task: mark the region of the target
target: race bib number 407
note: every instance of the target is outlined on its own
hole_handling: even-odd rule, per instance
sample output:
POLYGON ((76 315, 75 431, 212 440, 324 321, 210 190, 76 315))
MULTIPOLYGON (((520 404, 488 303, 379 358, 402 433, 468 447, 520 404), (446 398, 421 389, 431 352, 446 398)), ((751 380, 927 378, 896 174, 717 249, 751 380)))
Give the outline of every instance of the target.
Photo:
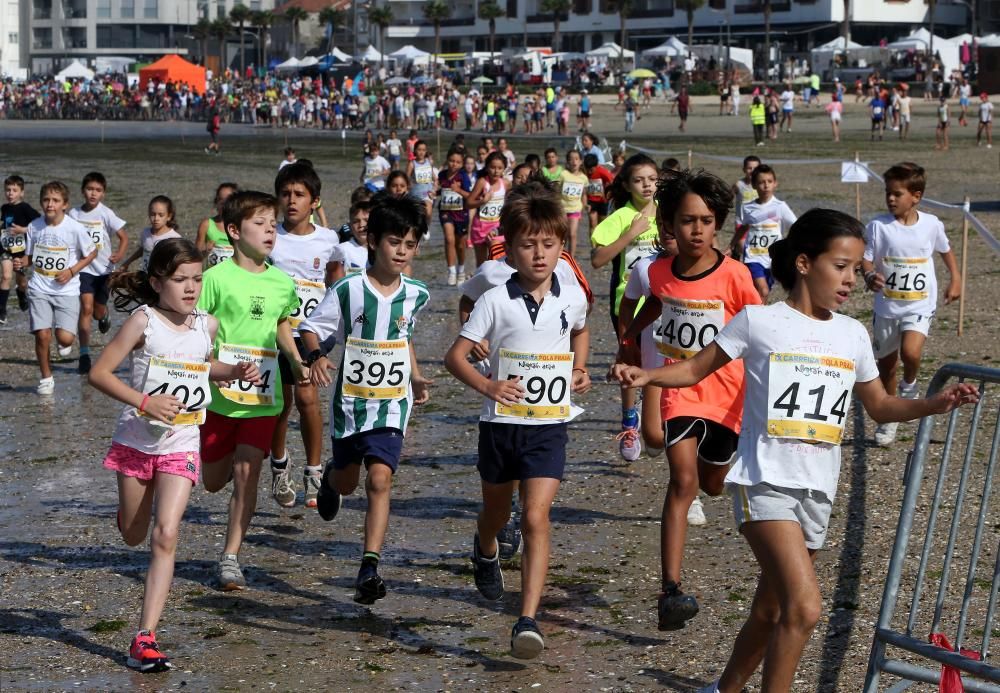
POLYGON ((573 353, 524 353, 500 348, 497 380, 508 380, 518 378, 526 393, 522 401, 513 405, 495 404, 496 415, 525 419, 547 419, 558 420, 571 418, 570 394, 572 381, 573 353))
POLYGON ((275 401, 275 384, 278 377, 278 350, 228 344, 220 344, 218 358, 220 362, 234 365, 244 361, 256 364, 260 372, 261 384, 257 385, 247 381, 238 380, 225 387, 220 387, 219 392, 227 400, 245 405, 272 405, 275 401))
POLYGON ((773 438, 788 438, 820 443, 840 445, 856 374, 853 360, 832 356, 791 353, 771 353, 769 357, 768 386, 767 435, 773 438))
MULTIPOLYGON (((183 408, 174 419, 173 425, 202 425, 205 420, 205 409, 211 401, 209 382, 210 363, 204 362, 193 362, 165 359, 151 355, 142 392, 148 396, 171 395, 181 401, 183 408)), ((153 425, 166 426, 161 422, 152 420, 153 425)))
POLYGON ((780 222, 774 220, 770 220, 765 222, 751 226, 746 243, 747 249, 747 254, 751 256, 767 256, 769 253, 769 247, 782 238, 780 222))
POLYGON ((888 299, 904 301, 917 301, 927 299, 929 295, 927 283, 929 273, 932 271, 930 258, 918 258, 884 257, 884 262, 886 275, 884 286, 882 290, 883 296, 888 299))
POLYGON ((724 304, 722 300, 680 299, 665 297, 662 301, 661 325, 657 347, 660 353, 670 359, 681 360, 691 358, 714 340, 724 325, 724 304))
POLYGON ((411 375, 408 340, 396 340, 378 341, 349 337, 345 346, 343 369, 342 392, 345 397, 375 400, 398 400, 407 396, 411 375))

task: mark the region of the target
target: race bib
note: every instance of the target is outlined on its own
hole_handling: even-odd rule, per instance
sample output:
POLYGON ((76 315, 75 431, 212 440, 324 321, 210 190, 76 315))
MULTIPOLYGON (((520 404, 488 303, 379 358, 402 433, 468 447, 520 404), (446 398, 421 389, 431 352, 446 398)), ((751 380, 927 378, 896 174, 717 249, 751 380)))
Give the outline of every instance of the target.
POLYGON ((526 394, 522 401, 513 405, 495 404, 495 415, 531 420, 545 419, 554 420, 568 419, 571 415, 570 399, 574 353, 526 353, 500 348, 497 380, 511 380, 519 377, 526 394))
POLYGON ((480 220, 491 222, 499 220, 501 211, 504 203, 504 198, 492 199, 483 204, 480 208, 479 215, 480 220))
POLYGON ((370 180, 381 177, 382 173, 382 168, 379 164, 375 163, 366 163, 365 168, 365 179, 370 180))
POLYGON ((342 392, 345 397, 375 400, 398 400, 407 396, 411 375, 411 368, 408 341, 404 339, 381 341, 348 337, 345 347, 343 369, 342 392))
POLYGON ((105 236, 103 221, 81 221, 80 223, 86 228, 87 232, 95 246, 99 251, 103 249, 105 236))
POLYGON ((856 374, 853 360, 830 356, 790 353, 771 353, 769 357, 768 386, 767 435, 773 438, 786 438, 840 445, 856 374))
MULTIPOLYGON (((163 395, 172 395, 183 403, 183 408, 174 419, 173 425, 200 425, 204 423, 206 409, 211 400, 209 381, 210 364, 166 359, 151 355, 142 389, 143 393, 150 396, 163 395)), ((168 426, 162 422, 151 419, 152 424, 160 426, 168 426)), ((148 413, 139 415, 149 417, 148 413)))
POLYGON ((563 181, 562 186, 562 195, 564 198, 573 199, 581 197, 585 188, 582 183, 563 181))
POLYGON ((604 197, 604 188, 602 179, 598 179, 594 180, 589 180, 587 187, 587 194, 592 197, 604 197))
POLYGON ((747 251, 748 256, 768 256, 770 246, 782 238, 780 223, 776 220, 769 220, 758 224, 751 225, 746 243, 747 251))
POLYGON ((625 273, 625 279, 639 260, 656 252, 655 241, 651 237, 650 239, 634 241, 626 250, 625 257, 626 269, 625 273))
POLYGON ((417 184, 428 185, 432 183, 433 172, 430 167, 424 167, 422 168, 415 168, 414 173, 415 181, 417 184))
POLYGON ((931 258, 917 258, 883 257, 886 275, 885 284, 882 290, 883 296, 888 299, 904 301, 917 301, 926 299, 930 296, 927 287, 929 274, 933 271, 931 258))
POLYGON ((724 301, 718 300, 676 299, 667 297, 662 299, 660 338, 657 344, 658 351, 667 358, 678 360, 691 358, 713 341, 724 325, 724 301))
POLYGON ((326 293, 326 287, 324 283, 295 278, 295 291, 300 302, 293 312, 288 315, 289 325, 294 329, 302 322, 309 317, 315 308, 323 299, 326 293))
POLYGON ((209 253, 206 259, 207 267, 212 267, 223 261, 233 257, 234 251, 232 246, 221 246, 216 244, 209 253))
POLYGON ((35 244, 33 251, 33 262, 35 271, 47 277, 54 278, 69 267, 69 248, 60 246, 50 246, 35 244))
POLYGON ((464 201, 461 195, 456 191, 449 189, 443 189, 440 199, 440 211, 461 211, 464 206, 464 201))
POLYGON ((6 228, 0 236, 0 247, 2 247, 3 252, 12 254, 25 252, 27 248, 26 233, 16 233, 6 228))
POLYGON ((260 405, 265 406, 275 404, 275 384, 278 379, 278 350, 228 344, 220 344, 218 358, 219 362, 235 365, 244 361, 256 364, 260 372, 262 383, 258 385, 242 380, 234 381, 228 386, 219 388, 220 394, 229 401, 251 406, 260 405))
POLYGON ((881 115, 883 111, 882 107, 878 106, 874 106, 873 108, 872 106, 872 112, 873 116, 879 116, 881 115))

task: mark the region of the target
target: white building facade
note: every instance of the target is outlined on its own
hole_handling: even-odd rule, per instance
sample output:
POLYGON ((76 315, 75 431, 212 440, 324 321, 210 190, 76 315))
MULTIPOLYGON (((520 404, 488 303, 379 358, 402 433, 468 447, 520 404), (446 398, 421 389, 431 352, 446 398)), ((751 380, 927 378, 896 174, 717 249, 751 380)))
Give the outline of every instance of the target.
POLYGON ((0 76, 8 76, 19 77, 23 76, 21 69, 20 43, 21 39, 20 16, 19 8, 20 0, 0 0, 0 76))

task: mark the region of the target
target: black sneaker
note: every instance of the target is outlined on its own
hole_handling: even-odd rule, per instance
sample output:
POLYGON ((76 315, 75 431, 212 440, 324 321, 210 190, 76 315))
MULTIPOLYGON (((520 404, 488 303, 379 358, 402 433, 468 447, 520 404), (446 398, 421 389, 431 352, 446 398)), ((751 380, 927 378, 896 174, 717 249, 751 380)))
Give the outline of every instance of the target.
POLYGON ((26 292, 19 290, 16 291, 17 296, 17 300, 19 309, 23 312, 27 311, 29 306, 28 298, 26 292))
POLYGON ((333 470, 333 460, 331 459, 326 463, 316 498, 316 507, 322 519, 326 521, 332 521, 337 515, 341 507, 342 499, 341 494, 330 487, 327 479, 333 470))
POLYGON ((699 611, 699 606, 694 596, 683 594, 678 583, 668 582, 664 584, 663 590, 658 600, 658 630, 663 631, 670 631, 682 629, 688 620, 692 619, 699 611))
POLYGON ((499 559, 499 553, 491 558, 486 558, 481 555, 479 544, 479 536, 477 531, 474 538, 473 556, 474 576, 475 585, 482 596, 490 601, 498 601, 502 599, 504 594, 504 584, 499 559))
POLYGON ((537 626, 535 619, 525 616, 521 616, 513 627, 511 637, 511 656, 522 659, 531 659, 537 657, 544 648, 544 640, 540 631, 537 626))
POLYGON ((520 548, 522 539, 519 524, 519 519, 518 515, 512 513, 510 520, 498 534, 496 538, 498 542, 500 561, 509 561, 515 556, 520 548))
POLYGON ((78 369, 78 374, 88 374, 91 369, 91 359, 89 354, 82 354, 79 356, 78 369))
POLYGON ((111 324, 110 313, 103 318, 98 321, 98 326, 100 334, 105 334, 111 329, 111 324))
POLYGON ((354 597, 355 602, 367 605, 371 605, 376 601, 386 596, 386 587, 384 582, 377 572, 377 564, 369 561, 363 561, 356 582, 356 591, 354 597))

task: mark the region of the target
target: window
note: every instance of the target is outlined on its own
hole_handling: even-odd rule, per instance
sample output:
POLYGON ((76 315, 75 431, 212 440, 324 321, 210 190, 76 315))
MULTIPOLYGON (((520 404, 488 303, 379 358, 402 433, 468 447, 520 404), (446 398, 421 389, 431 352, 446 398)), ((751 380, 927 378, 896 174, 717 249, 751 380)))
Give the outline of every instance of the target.
POLYGON ((66 49, 83 49, 87 48, 86 31, 86 27, 63 27, 62 33, 63 41, 63 47, 66 49))
POLYGON ((99 18, 111 18, 111 0, 97 0, 96 5, 96 16, 99 18))
POLYGON ((169 37, 170 27, 165 25, 140 25, 137 27, 136 48, 156 48, 160 49, 169 47, 169 37))
POLYGON ((226 11, 225 2, 220 0, 217 5, 217 19, 224 19, 228 16, 226 11))
POLYGON ((581 15, 589 15, 592 11, 592 0, 574 0, 573 5, 573 13, 581 15))
POLYGON ((709 0, 708 5, 711 9, 720 10, 725 10, 726 8, 727 0, 709 0))
POLYGON ((17 32, 10 32, 8 35, 8 43, 12 45, 17 45, 19 41, 17 32))
POLYGON ((52 11, 52 4, 51 0, 34 0, 33 7, 33 18, 39 20, 44 20, 51 19, 52 11))
POLYGON ((120 16, 123 18, 135 18, 135 0, 120 0, 120 16))
POLYGON ((101 24, 96 27, 97 31, 96 39, 98 48, 109 48, 116 49, 136 47, 136 33, 134 25, 115 25, 101 24))
POLYGON ((262 9, 262 5, 261 0, 251 0, 250 5, 250 9, 253 11, 259 11, 262 9))
POLYGON ((86 0, 63 0, 63 14, 66 19, 82 19, 87 17, 87 7, 86 0))
POLYGON ((45 28, 37 27, 33 29, 33 49, 52 49, 52 29, 47 27, 45 28))
POLYGON ((518 17, 518 0, 506 0, 506 17, 510 18, 514 18, 518 17))
POLYGON ((158 0, 144 0, 144 8, 143 17, 155 19, 158 18, 158 0))

